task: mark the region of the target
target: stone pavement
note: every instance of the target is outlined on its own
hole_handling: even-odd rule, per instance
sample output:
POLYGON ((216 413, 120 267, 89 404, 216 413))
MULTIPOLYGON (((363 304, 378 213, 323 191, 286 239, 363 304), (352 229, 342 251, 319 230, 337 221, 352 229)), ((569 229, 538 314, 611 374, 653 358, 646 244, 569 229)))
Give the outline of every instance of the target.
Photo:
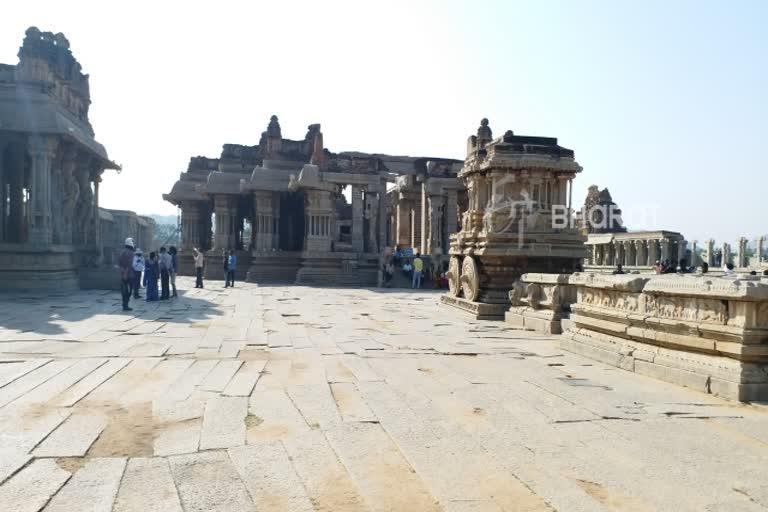
POLYGON ((218 281, 196 291, 188 279, 179 279, 183 297, 167 303, 136 303, 133 314, 120 313, 118 293, 87 292, 49 297, 0 295, 0 511, 344 511, 659 510, 756 511, 768 509, 768 407, 733 403, 613 368, 558 350, 557 339, 508 328, 504 323, 469 320, 439 304, 436 292, 422 291, 240 286, 226 291, 218 281))

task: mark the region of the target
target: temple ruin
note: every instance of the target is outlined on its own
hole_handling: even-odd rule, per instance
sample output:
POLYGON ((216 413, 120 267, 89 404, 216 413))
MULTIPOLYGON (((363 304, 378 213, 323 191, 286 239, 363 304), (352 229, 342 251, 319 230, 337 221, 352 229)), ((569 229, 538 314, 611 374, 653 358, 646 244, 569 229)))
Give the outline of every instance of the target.
POLYGON ((209 262, 206 272, 212 277, 218 277, 222 251, 237 250, 240 274, 252 282, 280 282, 366 286, 376 285, 384 249, 400 244, 438 259, 444 256, 448 238, 455 228, 459 213, 457 207, 462 188, 456 177, 461 162, 447 158, 410 157, 354 152, 334 153, 325 148, 319 123, 310 125, 303 140, 284 139, 277 116, 273 116, 256 146, 225 144, 219 158, 194 157, 171 191, 163 197, 181 209, 181 273, 192 274, 191 249, 195 247, 208 252, 209 262), (343 194, 348 187, 351 204, 343 194))
POLYGON ((84 269, 97 269, 103 258, 99 204, 99 186, 105 169, 121 169, 109 159, 103 146, 96 141, 88 116, 90 102, 89 78, 72 54, 68 39, 60 33, 43 32, 32 26, 27 31, 18 55, 18 65, 0 64, 0 206, 0 287, 30 289, 55 287, 59 289, 76 288, 81 284, 84 269))

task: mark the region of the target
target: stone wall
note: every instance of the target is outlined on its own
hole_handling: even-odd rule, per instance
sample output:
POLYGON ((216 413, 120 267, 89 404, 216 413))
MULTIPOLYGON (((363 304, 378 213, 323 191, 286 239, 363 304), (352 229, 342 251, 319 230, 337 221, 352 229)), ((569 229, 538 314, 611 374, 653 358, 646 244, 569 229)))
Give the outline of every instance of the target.
POLYGON ((577 301, 571 307, 571 326, 560 341, 563 348, 622 368, 729 398, 745 401, 768 399, 768 284, 758 278, 748 279, 685 275, 662 275, 658 276, 575 274, 568 281, 577 288, 577 301))

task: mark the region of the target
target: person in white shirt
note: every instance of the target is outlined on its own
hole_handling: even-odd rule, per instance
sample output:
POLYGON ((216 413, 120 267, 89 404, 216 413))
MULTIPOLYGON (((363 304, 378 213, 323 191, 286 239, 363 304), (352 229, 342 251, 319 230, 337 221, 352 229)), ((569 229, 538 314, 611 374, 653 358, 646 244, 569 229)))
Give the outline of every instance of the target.
POLYGON ((134 299, 140 299, 140 294, 142 273, 144 272, 145 268, 143 253, 141 249, 137 249, 134 254, 133 264, 133 269, 134 273, 132 290, 134 299))
POLYGON ((195 268, 196 278, 196 283, 195 287, 202 289, 203 287, 203 280, 204 258, 202 251, 197 248, 193 248, 193 255, 195 268))
POLYGON ((172 271, 172 258, 165 247, 161 247, 160 250, 159 263, 161 283, 161 291, 160 300, 168 300, 170 297, 170 274, 172 271))

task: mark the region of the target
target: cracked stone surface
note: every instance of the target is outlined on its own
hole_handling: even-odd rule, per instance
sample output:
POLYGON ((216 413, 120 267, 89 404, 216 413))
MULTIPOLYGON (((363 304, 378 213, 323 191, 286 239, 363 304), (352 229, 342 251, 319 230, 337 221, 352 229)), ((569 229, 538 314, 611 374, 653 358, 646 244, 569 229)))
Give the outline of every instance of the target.
POLYGON ((516 330, 503 323, 472 320, 442 305, 436 292, 240 285, 231 290, 212 280, 204 290, 193 289, 191 280, 179 277, 180 299, 157 303, 133 302, 134 312, 122 314, 117 293, 81 291, 70 296, 0 295, 0 510, 257 511, 519 511, 767 511, 768 409, 764 404, 738 404, 611 367, 559 350, 556 337, 516 330))

